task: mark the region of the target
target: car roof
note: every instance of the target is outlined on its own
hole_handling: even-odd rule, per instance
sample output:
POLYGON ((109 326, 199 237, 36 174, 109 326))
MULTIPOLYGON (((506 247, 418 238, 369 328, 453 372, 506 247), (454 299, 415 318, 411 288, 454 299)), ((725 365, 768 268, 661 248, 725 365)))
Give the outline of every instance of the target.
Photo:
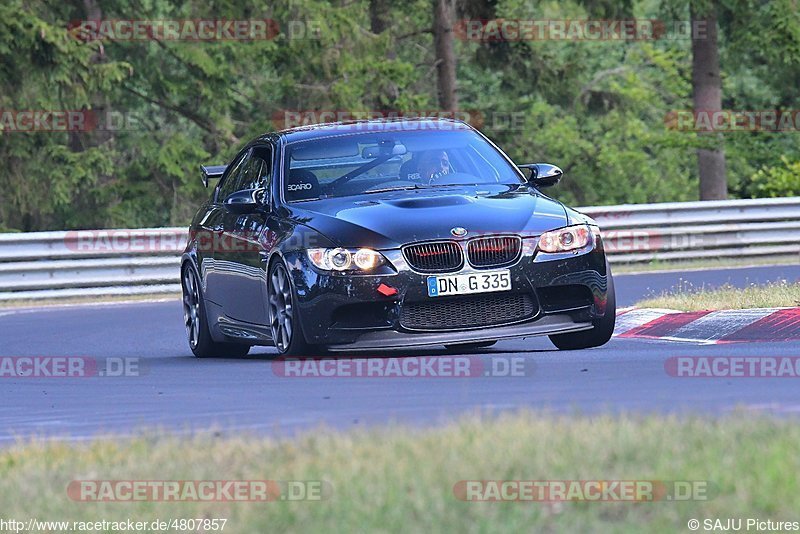
POLYGON ((377 132, 382 130, 391 131, 411 131, 418 130, 433 131, 440 130, 445 131, 457 129, 473 130, 471 126, 463 121, 446 118, 424 117, 422 118, 393 118, 343 121, 299 126, 265 134, 261 136, 258 140, 273 140, 277 136, 287 143, 327 137, 334 135, 342 135, 371 132, 377 132))

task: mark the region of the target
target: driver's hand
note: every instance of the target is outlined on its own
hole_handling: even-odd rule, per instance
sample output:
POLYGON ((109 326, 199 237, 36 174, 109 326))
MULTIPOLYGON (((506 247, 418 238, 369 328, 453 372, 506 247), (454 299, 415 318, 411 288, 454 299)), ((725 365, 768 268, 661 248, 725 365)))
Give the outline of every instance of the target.
POLYGON ((434 173, 429 177, 428 181, 428 185, 433 185, 436 180, 448 174, 448 172, 442 171, 438 171, 434 173))

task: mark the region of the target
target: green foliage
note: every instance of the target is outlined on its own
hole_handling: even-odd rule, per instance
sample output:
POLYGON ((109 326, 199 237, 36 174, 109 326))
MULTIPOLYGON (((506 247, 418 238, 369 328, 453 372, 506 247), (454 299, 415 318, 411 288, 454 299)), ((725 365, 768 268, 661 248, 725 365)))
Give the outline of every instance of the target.
MULTIPOLYGON (((0 110, 90 110, 102 118, 112 114, 125 118, 123 127, 76 132, 0 132, 0 231, 187 224, 198 203, 209 194, 200 184, 198 164, 227 162, 244 141, 278 126, 272 119, 282 110, 385 111, 435 110, 437 100, 430 0, 412 0, 390 6, 392 26, 378 36, 370 31, 369 1, 297 0, 215 0, 211 2, 148 0, 102 0, 97 3, 101 19, 274 19, 283 32, 271 40, 195 42, 175 41, 82 41, 67 29, 69 21, 88 18, 83 1, 7 0, 0 5, 0 110), (287 34, 288 21, 314 22, 320 33, 296 39, 287 34)), ((551 193, 564 201, 581 205, 690 200, 697 198, 696 148, 704 142, 692 133, 669 129, 664 120, 671 111, 691 109, 691 42, 669 39, 656 41, 524 41, 499 43, 457 42, 459 108, 481 114, 483 130, 518 161, 548 161, 564 167, 567 178, 551 193)), ((719 4, 724 105, 726 109, 797 109, 800 94, 800 21, 794 0, 725 0, 719 4)), ((723 136, 731 192, 740 196, 798 194, 797 165, 800 155, 797 133, 741 133, 723 136)), ((659 18, 673 21, 689 17, 687 0, 633 0, 622 2, 491 0, 460 2, 458 19, 475 13, 510 19, 659 18)))
POLYGON ((769 167, 760 170, 753 176, 752 185, 752 191, 755 197, 771 197, 800 196, 800 161, 790 162, 786 156, 781 156, 781 161, 782 165, 769 167))

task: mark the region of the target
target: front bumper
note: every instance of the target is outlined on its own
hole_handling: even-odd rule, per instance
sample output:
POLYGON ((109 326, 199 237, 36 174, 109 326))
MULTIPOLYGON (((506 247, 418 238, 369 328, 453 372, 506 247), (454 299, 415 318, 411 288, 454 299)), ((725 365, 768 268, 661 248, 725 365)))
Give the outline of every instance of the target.
MULTIPOLYGON (((595 235, 588 246, 578 251, 556 255, 537 252, 535 240, 526 240, 520 258, 509 268, 512 279, 512 291, 476 295, 471 302, 471 296, 427 297, 427 274, 417 273, 408 266, 400 250, 382 251, 397 272, 383 275, 351 276, 321 272, 312 267, 302 250, 286 256, 298 299, 298 312, 304 335, 309 343, 325 345, 334 350, 396 348, 472 342, 589 330, 605 312, 608 295, 608 274, 602 240, 595 235), (501 318, 498 324, 473 324, 469 326, 427 324, 408 327, 408 309, 421 305, 429 309, 450 299, 464 299, 463 305, 474 306, 468 311, 471 317, 480 312, 485 295, 505 295, 524 298, 527 304, 525 315, 513 320, 501 318), (387 298, 377 291, 381 283, 397 289, 397 294, 387 298)), ((482 272, 467 266, 459 273, 482 272)), ((485 320, 492 323, 492 316, 485 320)))

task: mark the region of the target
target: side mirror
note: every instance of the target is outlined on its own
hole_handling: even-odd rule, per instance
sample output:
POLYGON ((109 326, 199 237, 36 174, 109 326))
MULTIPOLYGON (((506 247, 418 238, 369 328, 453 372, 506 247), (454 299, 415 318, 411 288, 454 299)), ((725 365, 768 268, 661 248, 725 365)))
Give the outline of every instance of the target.
POLYGON ((263 193, 264 189, 249 189, 232 193, 224 200, 223 204, 228 211, 235 214, 249 214, 256 210, 262 203, 260 197, 263 193))
POLYGON ((546 163, 532 163, 517 166, 522 169, 528 169, 532 172, 527 181, 536 187, 542 188, 554 186, 559 183, 563 175, 563 171, 558 167, 554 165, 546 163))

